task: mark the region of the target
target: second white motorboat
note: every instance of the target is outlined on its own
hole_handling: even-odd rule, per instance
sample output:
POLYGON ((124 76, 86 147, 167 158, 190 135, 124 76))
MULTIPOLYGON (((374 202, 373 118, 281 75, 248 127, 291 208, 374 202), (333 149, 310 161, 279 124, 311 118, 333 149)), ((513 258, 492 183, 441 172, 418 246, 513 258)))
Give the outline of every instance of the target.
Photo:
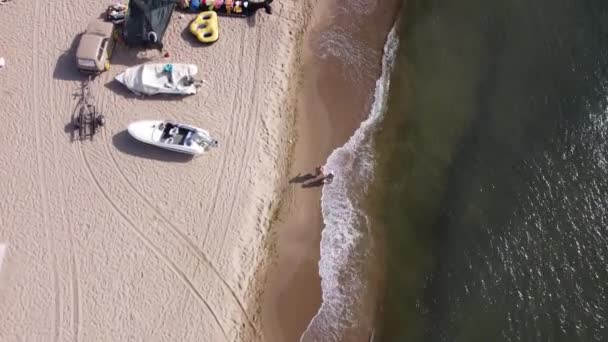
POLYGON ((201 83, 193 77, 199 72, 197 66, 192 64, 152 64, 138 65, 127 69, 122 73, 118 74, 115 79, 137 95, 173 94, 174 95, 189 95, 196 94, 201 83))
POLYGON ((131 123, 128 127, 128 131, 130 135, 139 141, 172 151, 194 155, 200 155, 206 153, 211 148, 218 147, 218 141, 212 137, 207 131, 190 125, 177 123, 166 120, 143 120, 131 123))

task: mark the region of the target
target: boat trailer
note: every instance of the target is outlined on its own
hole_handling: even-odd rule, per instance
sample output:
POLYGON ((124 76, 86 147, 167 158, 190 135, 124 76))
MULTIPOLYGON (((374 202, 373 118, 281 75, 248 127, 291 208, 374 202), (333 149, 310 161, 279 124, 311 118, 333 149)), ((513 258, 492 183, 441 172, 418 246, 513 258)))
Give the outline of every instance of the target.
POLYGON ((80 97, 78 113, 72 118, 72 125, 73 129, 78 131, 79 140, 85 140, 88 138, 92 140, 99 127, 105 126, 105 118, 102 114, 98 112, 94 103, 94 98, 91 92, 91 84, 92 78, 90 78, 82 83, 80 97))

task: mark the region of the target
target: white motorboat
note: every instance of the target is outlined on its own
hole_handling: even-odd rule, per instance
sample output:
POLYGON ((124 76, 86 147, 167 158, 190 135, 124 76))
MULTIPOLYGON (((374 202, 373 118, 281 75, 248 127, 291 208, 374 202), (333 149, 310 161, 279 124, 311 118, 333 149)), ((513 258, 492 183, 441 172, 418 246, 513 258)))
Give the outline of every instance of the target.
POLYGON ((218 141, 212 137, 207 131, 196 127, 185 124, 176 123, 166 120, 143 120, 131 123, 128 127, 129 134, 139 141, 172 151, 194 155, 200 155, 205 153, 211 148, 218 146, 218 141))
POLYGON ((137 95, 173 94, 184 95, 189 95, 196 94, 200 85, 200 81, 195 80, 194 76, 197 74, 198 70, 197 66, 192 64, 143 64, 126 69, 123 73, 118 74, 115 79, 137 95))

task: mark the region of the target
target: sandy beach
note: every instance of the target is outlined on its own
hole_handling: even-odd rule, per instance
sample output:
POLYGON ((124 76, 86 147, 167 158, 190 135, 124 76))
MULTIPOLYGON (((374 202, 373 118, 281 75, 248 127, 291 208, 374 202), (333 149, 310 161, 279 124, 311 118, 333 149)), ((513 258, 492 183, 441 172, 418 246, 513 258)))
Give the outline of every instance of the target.
POLYGON ((4 123, 0 161, 0 242, 7 247, 0 271, 0 340, 73 341, 175 340, 184 341, 261 341, 256 270, 267 260, 267 235, 286 176, 292 113, 289 80, 297 54, 298 36, 305 21, 298 1, 281 1, 274 5, 274 14, 258 13, 253 20, 220 17, 220 41, 210 46, 201 46, 186 30, 193 15, 175 13, 165 37, 165 47, 171 56, 160 61, 195 63, 205 83, 199 94, 184 98, 137 98, 112 79, 126 67, 158 59, 156 53, 146 54, 119 45, 114 52, 112 69, 95 79, 92 89, 96 104, 106 117, 106 126, 90 141, 72 141, 68 123, 77 106, 80 87, 85 78, 76 71, 74 55, 78 35, 92 18, 100 16, 107 4, 92 0, 58 1, 12 1, 0 7, 0 56, 6 59, 6 67, 0 70, 0 114, 4 123), (208 130, 218 138, 221 146, 208 154, 194 159, 135 142, 124 129, 135 119, 176 119, 208 130))

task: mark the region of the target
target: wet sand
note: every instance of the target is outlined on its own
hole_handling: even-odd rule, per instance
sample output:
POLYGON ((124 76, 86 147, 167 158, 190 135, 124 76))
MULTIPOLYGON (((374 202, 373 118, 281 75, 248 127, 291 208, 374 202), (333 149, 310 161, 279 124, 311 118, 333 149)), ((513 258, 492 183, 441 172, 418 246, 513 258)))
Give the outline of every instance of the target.
MULTIPOLYGON (((327 53, 325 35, 333 26, 352 21, 352 17, 347 15, 330 15, 335 4, 326 2, 315 8, 315 15, 305 36, 301 79, 296 118, 296 141, 290 172, 290 178, 313 173, 315 166, 322 165, 333 150, 345 143, 369 112, 373 99, 375 82, 380 72, 382 52, 386 36, 394 21, 394 16, 385 14, 392 12, 396 5, 396 1, 387 1, 377 5, 374 11, 362 18, 362 24, 374 28, 373 32, 363 30, 354 36, 358 44, 366 44, 377 53, 370 56, 358 56, 369 60, 354 61, 342 59, 327 53), (353 62, 366 66, 365 70, 353 69, 353 62)), ((321 292, 318 263, 319 259, 320 236, 323 225, 320 205, 321 187, 302 187, 302 183, 291 183, 283 200, 278 223, 272 230, 277 232, 277 261, 270 270, 262 304, 262 323, 265 340, 270 342, 297 341, 319 308, 321 301, 321 292)), ((361 340, 367 341, 367 336, 361 336, 361 340)))

